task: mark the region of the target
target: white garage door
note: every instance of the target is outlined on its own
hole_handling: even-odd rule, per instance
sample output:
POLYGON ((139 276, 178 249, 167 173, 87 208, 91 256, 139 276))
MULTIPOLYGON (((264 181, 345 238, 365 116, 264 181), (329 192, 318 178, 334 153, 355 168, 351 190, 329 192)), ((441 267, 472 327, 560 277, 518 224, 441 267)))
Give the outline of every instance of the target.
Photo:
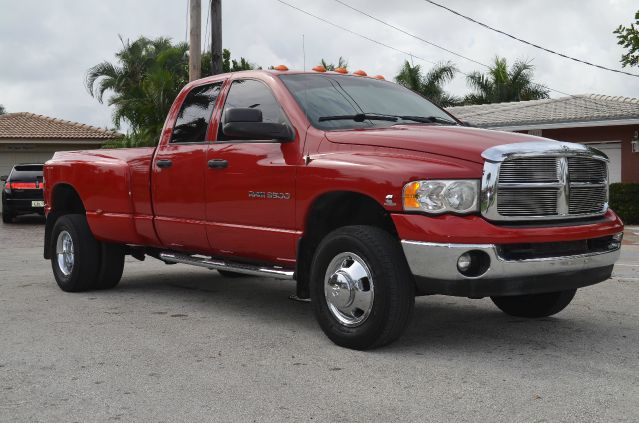
POLYGON ((621 142, 607 142, 605 143, 585 143, 589 146, 600 150, 608 156, 610 160, 609 165, 609 183, 621 182, 621 142))
POLYGON ((0 175, 8 175, 14 165, 22 163, 43 163, 48 160, 53 156, 54 152, 53 150, 49 151, 38 150, 30 151, 15 151, 2 149, 0 152, 0 175))

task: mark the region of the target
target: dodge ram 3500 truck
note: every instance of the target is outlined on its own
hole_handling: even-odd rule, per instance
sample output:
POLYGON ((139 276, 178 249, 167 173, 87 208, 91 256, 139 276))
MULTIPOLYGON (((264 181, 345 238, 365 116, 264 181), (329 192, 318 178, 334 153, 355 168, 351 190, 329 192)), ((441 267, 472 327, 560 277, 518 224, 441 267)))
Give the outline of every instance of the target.
POLYGON ((125 254, 141 259, 147 255, 169 264, 180 263, 214 269, 227 277, 243 274, 296 280, 298 298, 309 299, 322 330, 338 345, 358 349, 375 348, 398 338, 412 315, 416 295, 438 294, 476 298, 488 297, 508 315, 535 318, 556 314, 570 303, 577 289, 607 280, 620 253, 623 224, 608 206, 607 157, 586 146, 525 135, 467 127, 445 111, 400 85, 369 76, 326 72, 300 72, 281 69, 222 74, 192 82, 182 90, 170 110, 157 147, 56 153, 45 165, 46 226, 43 257, 50 259, 56 281, 64 292, 114 288, 121 279, 125 254))

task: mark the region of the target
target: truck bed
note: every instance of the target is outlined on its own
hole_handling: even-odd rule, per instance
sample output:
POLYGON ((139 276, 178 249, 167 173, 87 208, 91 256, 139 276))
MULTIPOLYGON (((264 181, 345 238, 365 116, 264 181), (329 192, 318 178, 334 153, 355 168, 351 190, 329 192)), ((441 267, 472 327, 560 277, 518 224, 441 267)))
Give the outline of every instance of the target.
POLYGON ((86 151, 58 152, 46 164, 44 173, 45 181, 55 181, 55 185, 46 184, 45 196, 47 207, 51 207, 52 192, 65 185, 71 186, 78 193, 84 204, 89 225, 95 237, 101 241, 149 245, 160 245, 153 227, 153 215, 150 185, 151 162, 155 147, 144 147, 140 148, 90 150, 86 151))

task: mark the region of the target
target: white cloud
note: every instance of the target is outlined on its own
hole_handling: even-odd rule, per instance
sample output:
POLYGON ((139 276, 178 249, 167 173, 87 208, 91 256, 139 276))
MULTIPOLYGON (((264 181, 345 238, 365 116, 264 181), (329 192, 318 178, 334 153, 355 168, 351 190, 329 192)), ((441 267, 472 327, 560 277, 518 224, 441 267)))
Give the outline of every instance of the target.
MULTIPOLYGON (((167 36, 179 41, 185 40, 186 1, 135 0, 87 1, 76 0, 11 2, 0 0, 0 102, 10 111, 29 111, 101 126, 110 126, 112 112, 89 96, 83 84, 86 69, 104 60, 113 61, 115 52, 121 47, 118 34, 126 38, 167 36)), ((242 56, 265 67, 282 63, 292 68, 303 68, 302 33, 305 39, 307 69, 323 58, 335 62, 339 56, 347 57, 351 69, 361 68, 371 73, 393 78, 406 56, 316 20, 273 0, 223 0, 223 44, 232 51, 234 57, 242 56)), ((639 97, 639 80, 592 68, 545 53, 484 29, 421 0, 343 0, 353 6, 440 45, 485 63, 490 62, 496 54, 507 57, 511 62, 518 58, 529 58, 536 67, 536 80, 558 90, 573 94, 586 92, 639 97)), ((481 1, 451 0, 446 5, 528 40, 587 60, 617 69, 622 51, 612 31, 621 23, 629 23, 637 8, 634 0, 572 0, 559 2, 548 0, 517 2, 502 0, 481 1)), ((482 70, 479 66, 411 38, 357 13, 332 0, 286 0, 296 6, 396 48, 433 61, 452 60, 464 71, 482 70)), ((460 95, 468 90, 461 74, 447 88, 460 95)), ((206 21, 206 6, 201 20, 206 21)))

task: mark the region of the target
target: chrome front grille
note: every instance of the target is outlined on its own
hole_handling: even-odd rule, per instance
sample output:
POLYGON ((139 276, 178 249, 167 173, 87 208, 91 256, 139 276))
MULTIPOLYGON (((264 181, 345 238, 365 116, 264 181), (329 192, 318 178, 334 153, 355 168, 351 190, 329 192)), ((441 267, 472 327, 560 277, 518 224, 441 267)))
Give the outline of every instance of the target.
POLYGON ((607 181, 607 167, 605 162, 600 160, 578 157, 567 157, 571 183, 572 182, 580 182, 599 183, 607 181))
POLYGON ((502 163, 499 174, 499 183, 518 183, 541 182, 558 182, 558 161, 553 157, 532 157, 524 159, 513 159, 502 163))
POLYGON ((600 215, 607 211, 608 203, 608 181, 607 158, 601 153, 581 145, 549 141, 534 143, 510 144, 487 150, 485 155, 484 176, 482 182, 482 215, 491 220, 533 220, 566 219, 600 215), (517 146, 522 146, 523 154, 516 151, 517 146), (562 147, 559 151, 554 147, 558 144, 562 147), (534 144, 532 151, 529 144, 534 144))
POLYGON ((559 191, 557 188, 531 188, 523 190, 516 188, 498 188, 498 197, 499 200, 497 209, 500 215, 505 216, 551 216, 557 214, 557 207, 559 191))
POLYGON ((569 208, 569 214, 581 214, 600 213, 605 208, 607 201, 607 187, 574 187, 570 189, 569 208))

